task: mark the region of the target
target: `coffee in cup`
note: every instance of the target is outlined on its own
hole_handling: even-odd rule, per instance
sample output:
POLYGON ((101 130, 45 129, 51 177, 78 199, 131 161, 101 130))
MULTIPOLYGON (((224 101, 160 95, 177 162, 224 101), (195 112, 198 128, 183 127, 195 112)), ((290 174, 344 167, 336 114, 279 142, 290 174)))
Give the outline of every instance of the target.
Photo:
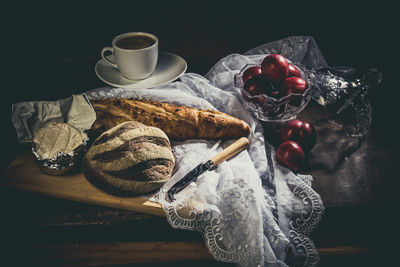
POLYGON ((141 80, 149 77, 154 72, 158 59, 158 38, 153 34, 141 32, 129 32, 116 36, 112 42, 112 47, 106 47, 102 49, 101 54, 102 58, 111 65, 118 69, 123 76, 131 80, 141 80), (104 55, 108 51, 114 55, 114 61, 104 55))

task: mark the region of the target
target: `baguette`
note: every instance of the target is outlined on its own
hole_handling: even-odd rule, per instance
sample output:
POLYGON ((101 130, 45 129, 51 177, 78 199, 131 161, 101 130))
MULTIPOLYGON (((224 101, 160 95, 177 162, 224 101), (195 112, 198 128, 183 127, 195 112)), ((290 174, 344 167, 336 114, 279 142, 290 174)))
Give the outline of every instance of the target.
POLYGON ((204 110, 153 101, 118 98, 105 98, 90 101, 96 113, 97 118, 92 126, 92 130, 96 132, 103 132, 121 123, 132 120, 137 121, 149 126, 157 127, 164 131, 168 137, 172 140, 203 139, 226 139, 244 137, 250 135, 250 128, 247 123, 239 119, 224 113, 210 110, 204 110))

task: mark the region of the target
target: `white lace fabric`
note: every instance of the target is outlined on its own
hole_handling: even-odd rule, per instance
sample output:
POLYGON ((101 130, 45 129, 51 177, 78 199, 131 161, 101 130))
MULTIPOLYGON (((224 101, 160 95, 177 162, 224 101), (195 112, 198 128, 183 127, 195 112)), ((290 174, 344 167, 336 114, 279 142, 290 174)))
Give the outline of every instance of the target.
POLYGON ((201 233, 209 251, 216 260, 236 263, 241 266, 315 266, 319 260, 317 250, 308 235, 316 226, 324 210, 320 196, 311 187, 312 177, 295 174, 275 162, 273 147, 265 142, 262 125, 241 105, 237 90, 234 86, 234 76, 247 64, 257 64, 263 55, 246 56, 234 54, 220 60, 205 77, 191 73, 184 74, 179 81, 167 84, 153 89, 134 90, 106 87, 93 90, 86 93, 89 98, 120 97, 147 99, 205 109, 214 109, 237 117, 247 122, 252 130, 249 148, 213 169, 202 174, 182 191, 175 195, 176 201, 170 202, 166 194, 170 187, 192 169, 210 158, 235 140, 218 141, 204 140, 189 140, 182 142, 172 142, 173 151, 176 158, 176 164, 173 176, 154 196, 149 196, 151 200, 159 202, 163 206, 168 221, 173 228, 197 231, 201 233))

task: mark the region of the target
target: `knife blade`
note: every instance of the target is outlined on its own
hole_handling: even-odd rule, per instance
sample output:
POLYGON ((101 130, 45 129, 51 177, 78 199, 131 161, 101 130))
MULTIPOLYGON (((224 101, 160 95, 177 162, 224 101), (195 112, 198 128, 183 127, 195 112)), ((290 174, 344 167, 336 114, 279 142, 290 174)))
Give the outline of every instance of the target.
POLYGON ((211 158, 205 162, 200 164, 193 169, 189 172, 181 179, 172 186, 167 192, 168 198, 172 201, 176 200, 174 196, 185 188, 189 183, 197 180, 198 176, 211 169, 215 167, 219 164, 228 159, 232 157, 246 148, 249 144, 249 139, 242 137, 211 158))

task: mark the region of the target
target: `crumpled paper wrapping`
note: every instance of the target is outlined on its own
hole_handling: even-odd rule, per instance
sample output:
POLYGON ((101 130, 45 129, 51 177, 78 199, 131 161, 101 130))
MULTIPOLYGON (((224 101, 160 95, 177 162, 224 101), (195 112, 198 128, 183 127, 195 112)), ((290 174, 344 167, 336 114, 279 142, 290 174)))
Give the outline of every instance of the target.
POLYGON ((12 105, 12 113, 11 117, 13 124, 16 129, 18 140, 21 143, 31 142, 35 133, 47 123, 52 122, 62 122, 70 124, 78 129, 82 131, 89 130, 96 118, 95 112, 83 93, 79 95, 73 95, 65 99, 54 101, 33 101, 16 103, 12 105))

